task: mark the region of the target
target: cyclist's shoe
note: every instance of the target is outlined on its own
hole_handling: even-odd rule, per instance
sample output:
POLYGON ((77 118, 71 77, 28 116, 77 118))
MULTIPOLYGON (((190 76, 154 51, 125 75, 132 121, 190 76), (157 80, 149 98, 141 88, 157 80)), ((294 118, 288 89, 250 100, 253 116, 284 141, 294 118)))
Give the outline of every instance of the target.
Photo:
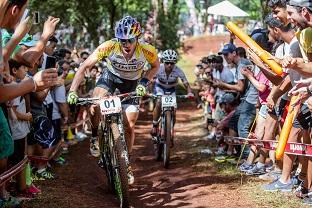
POLYGON ((76 133, 76 137, 77 141, 81 142, 85 140, 83 139, 86 139, 88 136, 85 134, 81 132, 77 132, 79 133, 76 133))
POLYGON ((90 154, 95 157, 99 157, 100 155, 99 143, 97 138, 96 137, 92 137, 90 140, 90 154))
POLYGON ((275 181, 274 181, 271 183, 263 186, 262 188, 263 190, 272 192, 276 191, 287 192, 291 192, 293 187, 293 181, 291 180, 287 183, 285 184, 280 181, 280 179, 279 179, 275 181))
POLYGON ((134 184, 134 176, 130 165, 129 164, 127 171, 128 180, 128 184, 130 185, 134 184))
POLYGON ((261 168, 257 163, 256 165, 254 165, 251 169, 246 171, 246 173, 245 171, 246 175, 251 175, 255 176, 262 175, 266 173, 264 164, 261 168))
POLYGON ((35 179, 38 180, 53 180, 57 178, 57 176, 53 173, 52 173, 49 171, 45 169, 41 170, 38 170, 35 174, 35 179))

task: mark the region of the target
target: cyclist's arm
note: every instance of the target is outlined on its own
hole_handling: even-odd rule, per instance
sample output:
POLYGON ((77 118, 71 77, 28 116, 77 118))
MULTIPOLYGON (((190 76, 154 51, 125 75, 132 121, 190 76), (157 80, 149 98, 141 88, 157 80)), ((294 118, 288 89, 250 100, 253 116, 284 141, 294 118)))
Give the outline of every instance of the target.
POLYGON ((192 90, 188 81, 184 72, 180 69, 179 77, 181 80, 184 86, 187 90, 188 93, 192 93, 192 90))
POLYGON ((159 69, 160 63, 159 64, 159 59, 157 58, 153 63, 149 63, 151 64, 151 69, 146 72, 144 76, 144 78, 149 79, 147 80, 152 80, 156 75, 159 69))
POLYGON ((75 75, 70 88, 70 91, 75 91, 76 93, 79 87, 81 82, 83 81, 86 69, 88 68, 92 68, 92 66, 93 66, 97 63, 98 59, 98 50, 96 50, 86 59, 87 60, 83 62, 78 69, 78 70, 75 75))

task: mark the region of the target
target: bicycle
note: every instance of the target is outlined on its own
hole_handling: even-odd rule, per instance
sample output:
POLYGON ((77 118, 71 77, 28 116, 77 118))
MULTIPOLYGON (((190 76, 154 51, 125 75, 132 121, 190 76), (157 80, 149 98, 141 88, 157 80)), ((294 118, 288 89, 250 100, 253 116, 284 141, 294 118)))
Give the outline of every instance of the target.
POLYGON ((99 166, 105 170, 109 185, 112 190, 116 193, 120 203, 120 207, 125 208, 129 207, 129 189, 128 182, 127 169, 129 165, 129 157, 125 138, 123 122, 122 107, 122 103, 128 99, 136 97, 134 92, 113 96, 109 96, 101 99, 97 98, 82 98, 78 99, 78 105, 88 105, 99 104, 100 106, 103 119, 100 125, 99 143, 100 153, 99 166))
POLYGON ((178 95, 166 94, 164 95, 151 95, 149 96, 155 99, 160 98, 161 98, 161 115, 158 121, 160 124, 158 131, 156 136, 152 138, 154 142, 154 146, 155 158, 159 162, 162 158, 163 160, 163 164, 165 168, 169 168, 170 158, 170 150, 172 146, 173 148, 174 127, 175 121, 175 114, 177 106, 177 98, 183 98, 181 99, 190 98, 186 95, 178 95))

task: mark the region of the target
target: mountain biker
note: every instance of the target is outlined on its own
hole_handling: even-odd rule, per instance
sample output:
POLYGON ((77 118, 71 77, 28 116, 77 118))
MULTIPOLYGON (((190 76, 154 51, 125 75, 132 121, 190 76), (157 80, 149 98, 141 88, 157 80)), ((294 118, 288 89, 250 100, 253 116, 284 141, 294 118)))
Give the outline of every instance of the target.
MULTIPOLYGON (((186 95, 189 97, 194 97, 194 95, 186 77, 184 73, 176 64, 178 56, 176 52, 172 49, 168 49, 162 53, 161 60, 162 58, 162 64, 160 64, 160 67, 158 72, 156 75, 155 80, 155 87, 156 95, 161 95, 168 94, 175 95, 176 91, 176 87, 178 84, 178 79, 180 78, 184 86, 187 90, 188 94, 186 95)), ((158 127, 160 114, 161 110, 161 105, 160 100, 157 100, 157 102, 153 112, 153 127, 151 133, 153 137, 157 135, 157 131, 158 127)))
MULTIPOLYGON (((152 45, 140 43, 138 40, 141 35, 141 29, 140 24, 137 20, 130 16, 126 16, 117 22, 115 29, 115 38, 105 42, 98 47, 83 63, 79 68, 72 83, 68 97, 68 101, 71 105, 77 103, 78 98, 77 89, 84 78, 84 74, 87 68, 90 68, 102 59, 106 59, 107 65, 107 70, 104 71, 97 83, 93 93, 93 97, 103 97, 107 95, 113 94, 116 88, 122 93, 126 93, 136 91, 137 95, 142 96, 146 93, 146 87, 148 83, 155 75, 159 67, 159 62, 156 50, 152 45), (151 69, 141 77, 143 66, 147 62, 151 65, 151 69)), ((129 156, 131 154, 134 141, 134 128, 139 112, 137 99, 129 99, 123 107, 124 113, 124 120, 125 136, 127 144, 129 156)), ((91 153, 95 156, 99 156, 99 149, 97 137, 98 126, 100 121, 101 116, 99 106, 91 106, 90 110, 91 114, 92 130, 92 136, 90 146, 91 153)), ((129 164, 128 171, 128 178, 129 184, 134 184, 134 177, 129 164)))

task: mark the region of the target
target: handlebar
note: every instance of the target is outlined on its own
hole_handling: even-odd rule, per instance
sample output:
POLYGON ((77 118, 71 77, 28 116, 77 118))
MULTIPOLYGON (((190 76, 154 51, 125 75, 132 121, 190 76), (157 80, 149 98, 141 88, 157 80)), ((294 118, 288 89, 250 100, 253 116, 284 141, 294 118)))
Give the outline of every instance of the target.
POLYGON ((115 97, 124 98, 121 102, 125 102, 125 101, 130 99, 133 98, 140 97, 142 96, 138 96, 137 97, 136 92, 129 92, 131 93, 126 93, 117 95, 113 95, 107 96, 100 98, 79 98, 77 104, 78 105, 86 105, 90 104, 88 105, 97 104, 100 100, 104 100, 107 99, 111 97, 115 97))
MULTIPOLYGON (((159 98, 165 95, 158 95, 152 94, 148 94, 144 96, 155 99, 159 98)), ((190 99, 192 98, 188 97, 188 95, 176 95, 176 98, 186 99, 190 99)))

